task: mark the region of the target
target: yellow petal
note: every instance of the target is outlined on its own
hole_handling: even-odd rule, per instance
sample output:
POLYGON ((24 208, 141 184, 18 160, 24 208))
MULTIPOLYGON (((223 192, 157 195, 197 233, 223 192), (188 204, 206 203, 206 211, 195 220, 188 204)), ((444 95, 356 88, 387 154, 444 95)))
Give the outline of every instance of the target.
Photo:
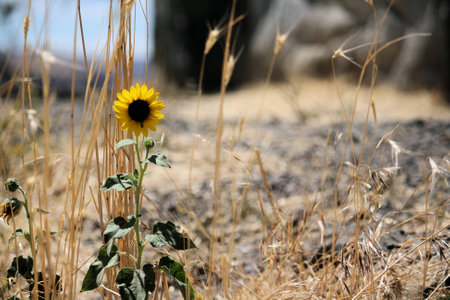
POLYGON ((155 105, 163 105, 165 108, 164 102, 160 100, 159 100, 152 101, 152 104, 155 105))
POLYGON ((145 97, 144 95, 145 99, 149 99, 152 98, 152 97, 154 93, 154 89, 153 88, 149 90, 148 90, 145 95, 145 97))
POLYGON ((130 91, 132 100, 136 100, 139 99, 139 96, 137 92, 135 87, 133 86, 131 86, 130 91))
POLYGON ((149 117, 148 119, 144 121, 144 127, 148 127, 147 128, 153 125, 154 125, 151 119, 149 117))
POLYGON ((147 92, 147 86, 145 84, 139 89, 140 93, 140 99, 145 100, 145 96, 147 92))
POLYGON ((158 101, 155 101, 151 104, 158 105, 163 105, 165 108, 164 102, 160 100, 156 100, 158 101))
POLYGON ((129 100, 126 102, 131 102, 132 98, 132 96, 130 92, 128 90, 124 89, 123 88, 122 93, 123 97, 129 100))
POLYGON ((166 107, 162 102, 156 101, 158 102, 153 102, 150 106, 152 109, 161 110, 165 108, 166 107))
POLYGON ((126 111, 127 110, 129 105, 126 104, 122 102, 118 101, 117 100, 114 104, 113 108, 117 111, 118 109, 126 111))
POLYGON ((129 126, 128 125, 129 122, 128 121, 124 121, 121 126, 122 130, 126 130, 129 126))
POLYGON ((144 137, 147 137, 148 135, 148 129, 149 128, 145 127, 141 129, 141 131, 144 137))
POLYGON ((139 84, 137 84, 135 90, 136 95, 136 99, 141 99, 141 89, 139 84))
POLYGON ((129 116, 127 115, 129 114, 125 114, 121 113, 123 114, 118 113, 117 115, 116 113, 116 117, 122 122, 130 121, 131 120, 129 116))
POLYGON ((152 113, 154 114, 152 115, 158 119, 163 119, 165 117, 162 113, 158 112, 154 112, 156 113, 152 113))
POLYGON ((119 101, 127 104, 131 103, 132 99, 131 101, 131 98, 128 98, 124 95, 120 93, 119 94, 118 92, 117 97, 119 100, 119 101))
POLYGON ((151 120, 152 124, 156 125, 160 124, 159 120, 156 118, 152 116, 148 119, 151 120))

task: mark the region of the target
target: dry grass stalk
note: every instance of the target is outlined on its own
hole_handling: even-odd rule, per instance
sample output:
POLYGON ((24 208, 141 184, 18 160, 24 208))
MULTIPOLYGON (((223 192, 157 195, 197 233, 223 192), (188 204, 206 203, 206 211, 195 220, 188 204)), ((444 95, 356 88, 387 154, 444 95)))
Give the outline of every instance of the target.
MULTIPOLYGON (((205 45, 200 73, 194 131, 190 158, 189 185, 191 190, 191 173, 197 137, 198 114, 206 56, 226 29, 224 58, 216 136, 213 191, 214 195, 214 213, 211 228, 204 225, 189 201, 187 207, 188 215, 209 242, 209 251, 199 251, 198 257, 183 256, 182 260, 194 269, 198 262, 205 269, 206 280, 197 282, 197 291, 208 299, 218 298, 235 299, 321 299, 325 298, 356 299, 363 297, 374 299, 413 297, 434 298, 444 294, 448 279, 449 246, 445 236, 449 225, 446 219, 448 203, 446 196, 449 162, 446 156, 440 162, 428 157, 429 172, 418 186, 402 198, 395 212, 380 216, 380 210, 386 198, 391 197, 401 164, 399 156, 406 154, 414 155, 391 138, 398 126, 382 138, 366 159, 366 139, 370 139, 367 129, 372 114, 375 124, 377 119, 374 90, 377 73, 377 55, 391 45, 407 38, 428 35, 418 34, 404 36, 380 46, 378 36, 386 14, 379 20, 372 1, 365 1, 373 7, 377 33, 372 42, 344 50, 345 43, 332 55, 332 65, 337 94, 348 126, 344 151, 337 170, 324 170, 328 173, 336 171, 332 206, 318 194, 312 201, 305 195, 296 203, 303 205, 301 215, 295 215, 284 209, 282 201, 273 193, 268 175, 270 171, 263 163, 265 154, 255 150, 247 161, 235 149, 235 141, 241 141, 244 135, 244 120, 240 119, 236 138, 229 138, 229 158, 245 168, 233 170, 231 189, 231 210, 224 210, 221 181, 225 160, 222 156, 224 97, 238 57, 232 54, 231 43, 233 26, 243 18, 233 16, 237 0, 233 0, 227 29, 218 27, 211 30, 205 45), (257 200, 264 238, 259 244, 261 260, 254 274, 249 274, 239 264, 237 236, 243 222, 248 198, 257 200), (353 104, 349 112, 344 104, 334 63, 340 56, 361 69, 353 104), (357 104, 361 102, 360 89, 365 77, 370 77, 370 87, 361 148, 357 150, 351 139, 357 104), (417 227, 413 235, 398 242, 393 250, 388 251, 383 241, 392 233, 406 227, 417 227), (377 158, 383 155, 384 145, 390 145, 393 164, 376 165, 377 158), (365 61, 357 62, 347 54, 363 47, 369 47, 365 61), (351 180, 342 189, 340 180, 350 173, 351 180), (263 193, 258 187, 256 176, 261 178, 263 193), (347 229, 350 223, 353 234, 345 237, 347 229), (256 163, 260 167, 256 174, 251 169, 256 163), (228 219, 232 223, 228 232, 225 225, 228 219), (412 205, 420 199, 422 207, 412 205), (350 161, 346 155, 351 150, 350 161)), ((83 223, 92 204, 96 208, 101 232, 110 218, 132 212, 134 203, 131 195, 103 194, 97 191, 104 177, 135 168, 126 153, 114 150, 114 143, 125 137, 115 119, 110 118, 111 104, 117 91, 132 84, 133 77, 135 1, 121 1, 118 19, 114 20, 112 0, 110 6, 107 45, 101 55, 88 64, 80 4, 78 0, 75 28, 80 31, 84 54, 84 68, 88 75, 79 139, 76 135, 75 117, 75 76, 72 76, 70 156, 60 158, 52 148, 50 111, 53 100, 49 74, 52 62, 51 52, 41 52, 42 106, 40 119, 32 99, 30 73, 31 61, 27 45, 31 6, 29 2, 24 23, 24 50, 21 67, 13 81, 20 84, 19 100, 22 117, 11 121, 0 134, 0 166, 6 166, 4 145, 13 139, 15 125, 21 124, 21 149, 32 149, 18 153, 22 162, 22 175, 27 181, 26 189, 32 199, 32 207, 48 211, 54 203, 54 184, 63 185, 64 206, 55 220, 43 213, 33 213, 31 231, 41 241, 39 253, 36 249, 23 250, 17 241, 13 245, 15 255, 28 250, 35 256, 34 269, 43 271, 45 292, 49 299, 55 273, 63 276, 61 298, 76 299, 84 296, 79 294, 79 282, 89 260, 83 257, 83 223), (57 182, 55 162, 61 159, 69 165, 64 182, 57 182), (98 82, 100 66, 104 63, 106 76, 103 82, 98 82), (55 237, 49 234, 54 225, 59 229, 55 237)), ((271 79, 274 63, 291 31, 281 34, 277 31, 272 58, 264 87, 264 93, 271 79)), ((165 275, 157 273, 157 288, 151 299, 171 299, 171 292, 165 275)), ((115 271, 108 271, 107 278, 99 290, 104 300, 118 297, 114 287, 115 271)), ((137 248, 129 238, 119 244, 122 251, 132 253, 137 248)), ((20 297, 25 298, 24 283, 17 282, 20 297)), ((166 214, 148 196, 144 196, 162 215, 166 214)), ((71 69, 75 75, 76 61, 75 50, 71 69)), ((7 98, 11 96, 12 84, 5 91, 7 98)), ((198 278, 190 269, 187 276, 198 278)), ((130 265, 130 261, 122 260, 122 266, 130 265)), ((74 31, 74 49, 78 40, 74 31)), ((1 125, 8 118, 1 115, 1 125)), ((14 231, 18 221, 13 217, 14 231)), ((2 167, 3 174, 10 172, 2 167)))

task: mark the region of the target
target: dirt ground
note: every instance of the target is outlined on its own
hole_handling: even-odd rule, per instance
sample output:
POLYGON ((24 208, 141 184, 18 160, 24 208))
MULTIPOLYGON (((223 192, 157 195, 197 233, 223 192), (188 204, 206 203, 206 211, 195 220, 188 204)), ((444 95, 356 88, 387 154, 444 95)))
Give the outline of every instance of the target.
MULTIPOLYGON (((339 164, 343 153, 348 127, 343 107, 349 118, 356 98, 357 102, 352 130, 354 151, 348 150, 346 160, 350 165, 360 156, 364 133, 364 123, 369 105, 369 99, 373 99, 376 112, 376 123, 372 109, 370 113, 364 150, 363 161, 374 151, 376 145, 384 135, 396 128, 391 138, 401 148, 397 165, 401 169, 394 175, 395 188, 386 198, 380 211, 403 207, 405 200, 402 193, 417 186, 429 170, 428 156, 436 162, 444 166, 450 143, 450 107, 440 98, 438 93, 427 91, 404 92, 385 85, 378 85, 371 95, 369 88, 364 86, 358 91, 356 86, 344 81, 338 83, 342 101, 338 98, 335 81, 303 78, 288 83, 272 84, 265 89, 262 83, 227 92, 224 101, 224 132, 222 142, 222 208, 225 222, 231 222, 232 199, 239 196, 245 185, 252 184, 260 191, 265 191, 259 169, 256 165, 249 171, 248 162, 253 160, 255 147, 259 149, 270 186, 281 207, 294 219, 300 219, 302 210, 318 198, 324 208, 331 206, 333 201, 333 188, 339 164), (232 140, 233 149, 229 148, 232 140)), ((166 102, 165 117, 156 136, 164 135, 164 142, 160 150, 168 156, 172 165, 172 169, 154 168, 145 181, 146 194, 154 203, 144 203, 143 219, 149 224, 161 219, 170 219, 186 225, 193 233, 199 243, 207 241, 188 216, 187 208, 191 207, 207 229, 213 215, 213 186, 217 120, 220 98, 218 94, 203 94, 200 101, 197 133, 193 137, 196 111, 196 93, 183 91, 161 94, 160 98, 166 102), (189 165, 191 146, 195 141, 195 154, 192 167, 192 195, 189 196, 189 165)), ((252 260, 258 252, 258 245, 262 236, 262 219, 255 193, 249 193, 245 201, 238 250, 240 259, 254 267, 259 263, 252 260)), ((387 143, 373 161, 373 168, 394 167, 392 147, 387 143)), ((93 220, 86 220, 85 230, 99 237, 98 222, 93 211, 93 220)), ((349 184, 351 170, 347 163, 340 183, 343 189, 349 184)), ((55 103, 54 111, 57 119, 69 107, 55 103)), ((268 199, 262 192, 264 206, 270 212, 268 199)), ((90 237, 94 243, 97 238, 90 237)))
MULTIPOLYGON (((255 146, 259 149, 272 193, 278 199, 281 209, 296 222, 301 221, 303 211, 316 200, 325 210, 333 204, 333 189, 345 144, 348 127, 343 107, 349 119, 356 96, 357 102, 352 129, 353 152, 349 145, 339 186, 342 191, 347 190, 353 175, 351 165, 357 161, 362 151, 362 166, 373 153, 370 170, 396 170, 386 176, 390 185, 377 213, 381 217, 393 210, 423 208, 424 190, 414 193, 430 169, 429 157, 445 169, 443 177, 448 181, 448 152, 450 148, 450 107, 435 93, 427 91, 404 92, 385 85, 377 86, 371 95, 368 87, 362 87, 358 92, 356 87, 346 82, 339 82, 342 104, 337 95, 335 82, 315 79, 300 79, 289 83, 270 85, 265 91, 263 85, 256 85, 227 93, 224 102, 224 128, 222 160, 223 211, 232 210, 233 184, 238 185, 237 194, 243 190, 242 186, 249 184, 264 192, 262 177, 257 164, 249 172, 247 162, 252 160, 255 146), (376 115, 376 123, 372 109, 368 116, 367 136, 364 140, 364 123, 370 103, 368 99, 373 99, 376 115), (382 137, 393 130, 390 138, 394 143, 384 143, 380 150, 375 153, 375 147, 382 137)), ((196 96, 167 98, 166 118, 163 123, 166 141, 164 149, 172 159, 173 169, 164 170, 155 177, 164 181, 168 179, 175 184, 162 187, 157 180, 147 183, 149 192, 158 203, 177 216, 184 215, 179 207, 187 202, 189 154, 195 117, 196 96)), ((205 225, 211 217, 213 205, 212 180, 214 173, 214 163, 216 124, 220 96, 215 94, 203 96, 200 101, 198 132, 196 136, 196 153, 192 172, 193 193, 191 206, 205 225)), ((245 203, 247 210, 242 220, 238 250, 240 258, 248 265, 257 264, 254 258, 258 256, 258 245, 261 241, 263 224, 256 194, 250 194, 245 203)), ((386 237, 383 247, 392 249, 408 236, 398 237, 397 231, 390 237, 386 237)), ((349 225, 341 239, 342 244, 354 232, 349 225)), ((307 248, 313 253, 318 250, 316 240, 311 240, 307 248)), ((269 201, 262 191, 266 211, 270 211, 269 201)), ((330 222, 325 225, 329 238, 332 227, 330 222)), ((417 228, 404 234, 418 234, 421 228, 417 228)), ((224 222, 231 222, 224 212, 224 222)), ((448 189, 444 193, 444 198, 449 196, 448 189)))
MULTIPOLYGON (((295 224, 301 222, 304 212, 318 202, 324 212, 325 241, 319 240, 319 228, 315 229, 317 238, 311 238, 304 245, 306 259, 312 259, 325 248, 332 234, 331 208, 334 202, 334 188, 349 128, 345 118, 351 118, 352 108, 357 98, 350 145, 346 150, 345 162, 339 184, 339 201, 345 201, 345 192, 351 188, 354 165, 362 157, 361 178, 367 178, 367 172, 380 171, 389 188, 373 214, 382 218, 389 216, 387 223, 405 219, 406 215, 395 215, 395 211, 423 209, 424 188, 423 179, 430 171, 430 158, 443 170, 435 193, 430 196, 435 200, 449 197, 448 180, 450 137, 450 107, 437 93, 426 91, 402 92, 385 85, 376 86, 372 94, 367 87, 358 88, 346 82, 339 82, 342 103, 336 93, 336 85, 334 81, 303 78, 280 84, 272 84, 266 88, 259 84, 228 92, 224 100, 224 110, 221 171, 222 177, 221 223, 224 252, 229 241, 233 219, 231 212, 236 202, 242 204, 242 214, 236 230, 234 263, 239 264, 245 273, 252 274, 261 267, 259 247, 264 238, 264 220, 258 200, 261 196, 263 208, 269 218, 273 217, 259 166, 255 163, 255 148, 259 149, 271 192, 277 200, 281 211, 295 224), (391 130, 390 140, 394 143, 386 142, 375 152, 376 144, 391 130), (246 186, 251 186, 245 198, 240 198, 246 186), (372 110, 367 114, 369 106, 376 109, 376 117, 372 110), (367 115, 369 121, 366 130, 364 124, 367 115)), ((154 168, 144 183, 146 194, 150 200, 143 203, 142 222, 150 227, 157 220, 170 220, 183 225, 204 251, 208 250, 208 240, 198 223, 194 222, 190 211, 194 212, 203 227, 210 231, 214 212, 213 185, 217 120, 220 98, 218 94, 203 95, 200 100, 198 126, 195 135, 196 92, 176 92, 159 96, 167 106, 164 112, 166 116, 156 135, 165 134, 161 149, 171 161, 172 169, 154 168), (189 188, 189 166, 191 146, 195 142, 195 155, 192 164, 192 189, 189 188)), ((97 214, 92 208, 87 209, 83 224, 83 245, 93 245, 81 249, 80 261, 88 260, 102 241, 97 214)), ((52 107, 53 116, 52 123, 55 140, 68 136, 61 128, 68 128, 65 117, 70 110, 70 102, 56 101, 52 107)), ((382 247, 387 250, 396 249, 405 240, 424 233, 420 227, 407 230, 400 227, 383 240, 382 247)), ((355 222, 345 222, 354 216, 350 213, 339 216, 345 225, 338 244, 343 245, 353 233, 355 222)), ((63 165, 68 156, 61 152, 55 170, 64 176, 63 165)), ((60 182, 49 190, 54 196, 63 195, 64 191, 56 187, 60 182)), ((442 236, 450 243, 450 228, 442 236)), ((443 214, 450 217, 450 211, 446 205, 443 214)), ((76 114, 81 113, 81 105, 76 110, 76 114)))

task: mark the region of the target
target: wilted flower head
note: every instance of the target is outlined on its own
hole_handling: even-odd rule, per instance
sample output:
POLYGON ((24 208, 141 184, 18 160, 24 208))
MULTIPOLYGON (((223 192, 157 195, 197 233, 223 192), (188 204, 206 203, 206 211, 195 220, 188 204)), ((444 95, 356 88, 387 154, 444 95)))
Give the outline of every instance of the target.
POLYGON ((18 199, 13 197, 14 198, 6 199, 0 206, 0 217, 4 219, 5 220, 8 225, 10 223, 9 222, 14 215, 14 217, 18 214, 19 214, 23 203, 19 200, 18 199))
POLYGON ((4 182, 5 190, 6 190, 10 192, 15 192, 20 186, 17 179, 15 178, 9 178, 4 182))

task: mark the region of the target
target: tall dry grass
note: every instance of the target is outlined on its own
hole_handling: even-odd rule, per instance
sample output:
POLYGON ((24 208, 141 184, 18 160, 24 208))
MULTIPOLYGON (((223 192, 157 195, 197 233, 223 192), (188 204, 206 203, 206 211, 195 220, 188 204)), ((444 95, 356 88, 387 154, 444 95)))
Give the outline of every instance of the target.
MULTIPOLYGON (((298 204, 304 206, 302 216, 297 219, 273 193, 258 141, 262 130, 258 125, 247 157, 234 151, 234 144, 242 138, 244 129, 242 119, 238 127, 238 134, 228 142, 229 148, 224 152, 224 126, 223 115, 228 83, 239 57, 231 48, 235 26, 245 17, 235 15, 236 0, 233 0, 226 24, 212 29, 205 46, 196 100, 197 109, 189 161, 189 192, 185 194, 187 217, 181 220, 188 230, 201 232, 207 239, 196 254, 180 254, 198 294, 210 299, 395 299, 410 297, 443 298, 449 286, 448 209, 448 194, 443 164, 429 159, 429 171, 413 192, 402 196, 403 206, 392 215, 379 215, 381 202, 390 188, 387 179, 394 177, 399 166, 382 159, 388 146, 396 156, 400 151, 388 132, 374 149, 366 149, 367 124, 377 123, 376 103, 371 94, 367 100, 359 94, 364 80, 370 81, 370 91, 374 91, 377 73, 377 55, 387 47, 407 37, 383 44, 376 35, 368 45, 366 60, 358 65, 361 69, 351 109, 342 104, 342 112, 347 122, 344 151, 337 169, 329 169, 324 158, 324 181, 330 172, 336 172, 332 201, 320 197, 320 186, 316 195, 299 195, 298 204), (210 168, 214 170, 211 226, 206 227, 197 213, 192 191, 193 180, 191 174, 196 162, 197 131, 205 58, 220 37, 225 39, 222 80, 215 138, 215 149, 210 168), (246 272, 237 254, 239 227, 246 226, 244 212, 248 199, 256 199, 263 238, 259 242, 259 256, 254 263, 259 268, 253 273, 246 272), (397 251, 386 251, 382 240, 391 232, 407 227, 418 228, 415 238, 402 240, 397 251), (352 133, 357 105, 367 105, 363 139, 359 149, 353 144, 352 133), (230 155, 239 163, 240 168, 233 168, 232 181, 225 199, 222 182, 224 169, 230 155), (406 206, 412 199, 421 203, 421 209, 407 211, 406 206), (384 166, 375 165, 375 158, 384 161, 384 166), (343 183, 344 172, 352 180, 343 183), (262 185, 258 185, 256 177, 261 179, 262 185)), ((70 135, 62 141, 52 140, 52 104, 57 101, 50 82, 51 64, 48 57, 50 49, 31 48, 27 41, 30 18, 30 0, 24 23, 24 50, 20 66, 1 95, 2 113, 0 117, 0 165, 3 178, 14 176, 21 179, 31 200, 32 210, 31 234, 38 237, 39 249, 26 249, 16 240, 1 248, 4 255, 26 253, 35 257, 33 268, 42 272, 46 299, 50 299, 56 273, 62 276, 62 284, 57 299, 119 298, 114 283, 117 270, 108 270, 103 285, 94 292, 80 294, 80 284, 98 245, 84 244, 85 220, 93 216, 97 218, 99 235, 104 230, 108 221, 117 216, 126 216, 134 212, 134 199, 130 193, 100 192, 99 187, 108 175, 133 171, 133 153, 115 150, 114 145, 126 136, 111 112, 116 93, 132 85, 135 42, 135 15, 142 12, 149 21, 149 2, 110 1, 106 45, 99 45, 98 53, 90 62, 84 49, 83 66, 88 77, 81 112, 76 109, 80 104, 75 95, 76 44, 81 43, 85 49, 83 18, 78 0, 74 29, 73 77, 70 104, 70 135), (34 95, 30 69, 36 62, 39 66, 42 83, 39 96, 34 95), (42 123, 40 128, 33 127, 33 121, 42 123), (38 110, 38 116, 33 116, 33 110, 38 110), (103 70, 106 77, 100 79, 103 70)), ((275 37, 273 56, 261 96, 261 109, 276 59, 290 33, 290 29, 275 37)), ((165 275, 158 273, 156 290, 151 299, 171 299, 180 296, 169 288, 165 275)), ((331 57, 337 97, 342 102, 340 78, 334 68, 335 59, 346 59, 351 63, 348 53, 354 50, 340 48, 331 57)), ((125 238, 118 244, 121 251, 135 254, 136 246, 131 238, 125 238)), ((372 6, 377 35, 383 25, 384 17, 378 15, 371 1, 366 1, 372 6)), ((22 218, 14 218, 11 233, 24 224, 22 218)), ((20 298, 26 298, 23 283, 16 282, 20 298)), ((1 261, 0 265, 3 275, 10 262, 9 258, 1 261)), ((123 258, 120 267, 132 266, 132 261, 123 258)), ((8 229, 2 226, 2 239, 8 240, 8 229)), ((146 194, 142 206, 151 206, 151 200, 146 194)), ((148 77, 149 72, 147 63, 146 82, 151 87, 148 77)), ((161 215, 171 216, 169 212, 161 211, 161 215)), ((0 294, 6 300, 6 290, 0 294)), ((37 292, 33 291, 33 299, 37 299, 37 292)), ((258 124, 263 116, 258 113, 258 124)))

